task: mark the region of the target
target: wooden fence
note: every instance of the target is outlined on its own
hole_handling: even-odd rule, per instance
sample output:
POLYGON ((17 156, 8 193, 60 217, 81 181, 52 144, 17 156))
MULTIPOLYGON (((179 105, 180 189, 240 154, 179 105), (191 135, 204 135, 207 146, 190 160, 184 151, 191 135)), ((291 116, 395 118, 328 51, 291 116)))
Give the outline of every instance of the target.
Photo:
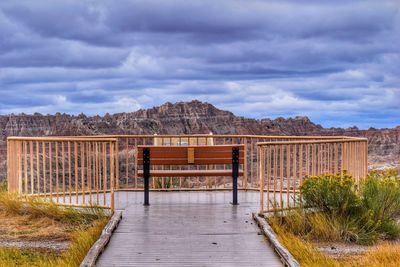
MULTIPOLYGON (((42 196, 67 205, 97 205, 114 208, 114 190, 122 190, 143 191, 143 179, 137 175, 141 167, 138 163, 137 150, 138 145, 204 145, 245 144, 245 161, 243 167, 244 175, 238 179, 238 190, 261 190, 261 210, 284 208, 292 203, 304 176, 343 170, 348 170, 358 180, 366 176, 367 156, 367 139, 338 136, 274 136, 197 134, 199 135, 124 135, 73 137, 9 137, 7 141, 7 170, 9 191, 27 195, 42 196)), ((227 177, 154 177, 150 184, 151 190, 169 191, 178 190, 232 190, 232 181, 227 177)), ((188 168, 187 166, 162 166, 167 170, 177 170, 188 168)), ((217 164, 203 168, 219 169, 230 168, 230 166, 217 164)))
MULTIPOLYGON (((239 178, 238 185, 240 190, 259 190, 260 184, 257 165, 257 142, 273 142, 284 141, 307 140, 343 139, 348 137, 304 136, 267 136, 245 135, 221 135, 199 134, 197 135, 124 135, 102 136, 91 136, 91 138, 97 138, 112 137, 118 139, 117 152, 118 156, 116 178, 116 188, 119 190, 126 190, 139 191, 143 190, 143 179, 138 177, 137 173, 141 166, 137 165, 137 146, 140 145, 212 145, 235 144, 245 144, 245 154, 244 175, 239 178)), ((161 177, 157 178, 152 178, 151 186, 151 190, 165 191, 184 190, 227 190, 231 189, 231 181, 225 177, 195 177, 191 178, 185 177, 176 177, 172 181, 170 177, 161 177)), ((184 169, 184 166, 164 166, 163 168, 168 169, 173 168, 184 169)), ((208 167, 219 169, 228 167, 230 166, 217 165, 208 167)))
POLYGON ((114 208, 114 190, 116 155, 115 151, 117 142, 116 138, 103 138, 63 137, 29 138, 13 137, 7 139, 8 190, 22 195, 39 196, 60 204, 75 205, 93 205, 114 208))
POLYGON ((257 150, 258 166, 260 177, 260 212, 267 212, 288 209, 297 205, 299 193, 299 189, 305 177, 326 174, 334 174, 340 172, 346 171, 353 176, 357 187, 361 180, 367 176, 368 170, 368 163, 367 156, 368 152, 367 139, 361 138, 347 138, 339 140, 321 140, 299 141, 271 142, 257 143, 257 150))

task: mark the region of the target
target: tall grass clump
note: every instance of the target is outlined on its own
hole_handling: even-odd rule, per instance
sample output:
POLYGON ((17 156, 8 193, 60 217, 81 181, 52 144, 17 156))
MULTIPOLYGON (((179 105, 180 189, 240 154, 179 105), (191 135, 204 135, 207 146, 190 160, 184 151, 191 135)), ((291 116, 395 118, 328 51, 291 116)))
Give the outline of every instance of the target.
POLYGON ((300 264, 302 266, 318 266, 333 267, 340 266, 337 262, 330 258, 324 255, 315 248, 314 249, 313 245, 306 241, 301 239, 291 232, 287 231, 282 225, 277 218, 272 217, 267 220, 271 226, 276 233, 280 242, 287 248, 300 264))
POLYGON ((106 212, 103 209, 95 207, 80 208, 64 207, 52 202, 46 201, 40 198, 30 197, 22 198, 16 194, 2 192, 4 193, 0 193, 0 211, 4 212, 9 215, 26 215, 32 218, 38 218, 45 217, 53 219, 60 222, 74 225, 85 224, 87 225, 96 220, 101 219, 107 216, 106 212))

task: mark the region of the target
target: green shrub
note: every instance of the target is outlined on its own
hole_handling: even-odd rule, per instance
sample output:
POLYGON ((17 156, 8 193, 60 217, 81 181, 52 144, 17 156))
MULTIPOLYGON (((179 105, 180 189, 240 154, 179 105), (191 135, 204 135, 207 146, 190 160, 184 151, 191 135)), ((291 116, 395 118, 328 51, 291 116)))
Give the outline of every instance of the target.
POLYGON ((353 189, 354 187, 354 183, 351 175, 344 173, 339 173, 335 175, 328 174, 306 178, 300 189, 304 206, 316 208, 316 209, 331 215, 343 216, 352 215, 359 212, 361 203, 359 198, 353 189))
POLYGON ((400 211, 400 182, 398 178, 394 176, 389 176, 386 174, 382 174, 374 172, 370 174, 363 184, 362 187, 361 195, 363 206, 370 215, 371 213, 371 218, 377 226, 378 230, 384 234, 386 238, 392 239, 400 236, 400 224, 394 219, 396 214, 400 211))
POLYGON ((324 175, 306 178, 301 188, 301 200, 304 207, 312 208, 306 212, 305 210, 294 212, 289 212, 284 222, 286 229, 296 234, 317 239, 330 241, 341 240, 355 242, 362 244, 370 244, 374 243, 381 237, 388 239, 393 239, 400 236, 400 224, 396 221, 395 217, 400 211, 400 180, 396 173, 392 171, 387 171, 383 172, 373 172, 362 182, 360 192, 356 194, 352 177, 346 173, 339 173, 335 175, 324 175))

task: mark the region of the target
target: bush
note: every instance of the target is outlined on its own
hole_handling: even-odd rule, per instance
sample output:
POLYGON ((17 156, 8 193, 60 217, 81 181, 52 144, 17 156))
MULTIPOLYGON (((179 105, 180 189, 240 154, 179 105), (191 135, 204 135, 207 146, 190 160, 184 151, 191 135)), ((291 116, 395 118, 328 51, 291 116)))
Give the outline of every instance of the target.
POLYGON ((371 218, 375 223, 379 231, 384 234, 386 238, 392 239, 400 236, 400 225, 395 219, 395 214, 396 216, 400 209, 400 180, 395 176, 389 176, 385 174, 375 172, 370 174, 363 184, 361 195, 363 206, 370 215, 371 213, 371 218))
POLYGON ((347 241, 356 242, 360 244, 370 244, 374 243, 381 237, 388 239, 393 239, 400 236, 400 224, 396 221, 395 216, 400 212, 400 180, 395 172, 390 171, 385 172, 372 172, 361 185, 361 191, 357 194, 354 190, 355 186, 352 177, 346 173, 339 173, 335 175, 324 175, 306 178, 301 188, 301 200, 303 207, 312 208, 310 209, 289 212, 284 220, 285 228, 295 234, 310 238, 331 241, 336 241, 340 240, 347 241))
POLYGON ((340 216, 344 216, 353 215, 360 212, 361 201, 353 189, 354 187, 354 183, 352 177, 346 173, 339 173, 335 175, 329 174, 307 178, 300 188, 304 206, 308 207, 312 207, 331 215, 340 216))

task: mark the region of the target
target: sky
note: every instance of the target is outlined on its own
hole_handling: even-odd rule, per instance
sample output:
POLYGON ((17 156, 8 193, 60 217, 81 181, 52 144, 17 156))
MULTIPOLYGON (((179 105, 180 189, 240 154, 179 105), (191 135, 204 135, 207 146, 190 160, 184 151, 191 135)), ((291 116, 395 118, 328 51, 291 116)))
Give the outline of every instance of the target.
POLYGON ((208 0, 194 1, 158 0, 130 1, 124 0, 28 1, 0 0, 0 114, 34 113, 53 114, 57 112, 75 114, 84 113, 88 115, 133 111, 170 102, 188 101, 196 99, 210 103, 221 109, 232 111, 236 115, 259 119, 266 118, 306 116, 325 127, 392 127, 400 125, 400 0, 336 0, 292 0, 262 1, 208 0))

